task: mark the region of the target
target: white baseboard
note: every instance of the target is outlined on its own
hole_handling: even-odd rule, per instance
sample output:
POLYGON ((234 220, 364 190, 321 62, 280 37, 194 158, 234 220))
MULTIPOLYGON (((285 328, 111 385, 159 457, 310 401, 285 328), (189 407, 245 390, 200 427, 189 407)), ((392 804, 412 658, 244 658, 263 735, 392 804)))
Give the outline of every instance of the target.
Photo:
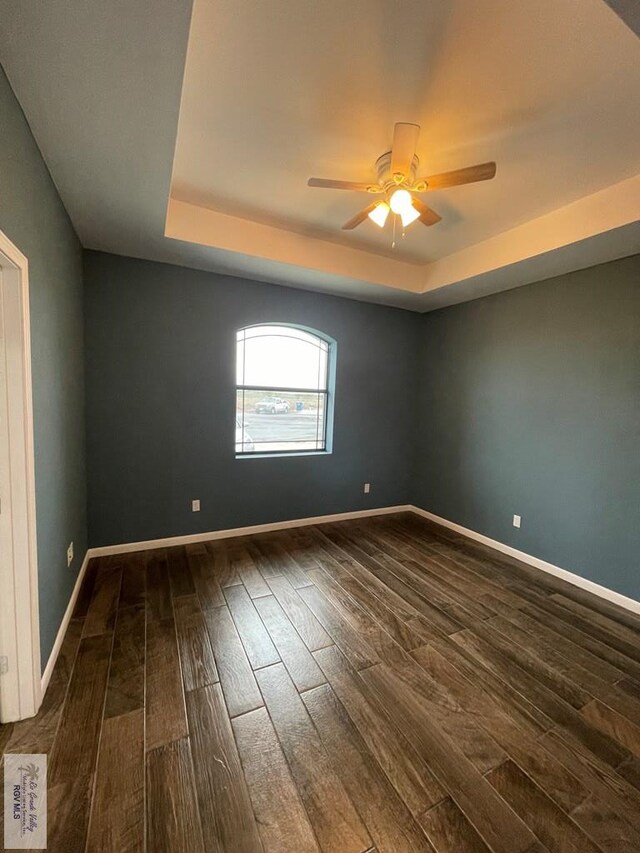
POLYGON ((557 577, 635 613, 640 615, 640 602, 630 598, 554 565, 413 505, 398 505, 386 507, 318 516, 216 531, 106 546, 88 549, 77 577, 73 591, 42 678, 42 696, 48 686, 90 559, 105 556, 255 534, 325 523, 403 512, 412 512, 525 563, 557 577))
POLYGON ((265 524, 157 539, 131 543, 125 543, 88 549, 77 577, 71 597, 58 631, 54 645, 41 679, 42 697, 47 688, 61 648, 89 562, 93 558, 153 549, 261 533, 330 522, 379 515, 412 511, 409 505, 394 506, 305 518, 265 524))
POLYGON ((440 525, 455 531, 471 539, 482 543, 498 551, 508 555, 522 562, 555 576, 632 612, 640 615, 640 602, 623 595, 571 572, 566 570, 493 539, 415 506, 411 506, 409 510, 440 525))
POLYGON ((215 531, 177 536, 167 538, 97 547, 90 549, 90 556, 94 557, 111 555, 215 540, 275 531, 286 529, 380 515, 412 511, 413 507, 406 505, 393 506, 304 518, 215 531))
POLYGON ((92 555, 89 548, 86 553, 79 571, 76 580, 68 605, 57 633, 55 642, 51 652, 41 680, 42 698, 45 693, 51 678, 68 626, 71 619, 87 568, 92 555))
POLYGON ((104 556, 248 535, 318 524, 403 512, 412 512, 508 555, 526 564, 544 571, 635 613, 640 614, 640 602, 630 598, 564 569, 427 511, 413 505, 397 505, 387 507, 325 515, 209 532, 93 548, 87 554, 91 557, 104 556))

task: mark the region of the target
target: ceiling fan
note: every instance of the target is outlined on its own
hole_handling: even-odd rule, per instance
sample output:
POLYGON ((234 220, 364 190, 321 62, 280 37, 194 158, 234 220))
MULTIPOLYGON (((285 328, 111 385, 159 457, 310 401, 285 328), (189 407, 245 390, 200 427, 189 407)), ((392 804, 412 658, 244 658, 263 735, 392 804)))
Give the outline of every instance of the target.
POLYGON ((427 226, 432 226, 441 220, 441 216, 424 203, 416 194, 492 179, 496 173, 496 162, 490 162, 425 177, 416 178, 419 161, 415 153, 421 126, 411 123, 395 123, 392 148, 377 160, 375 166, 378 177, 377 183, 355 182, 315 178, 308 179, 308 186, 370 193, 384 196, 360 211, 342 226, 342 230, 352 230, 368 218, 381 228, 385 225, 390 212, 400 217, 403 229, 417 219, 427 226))

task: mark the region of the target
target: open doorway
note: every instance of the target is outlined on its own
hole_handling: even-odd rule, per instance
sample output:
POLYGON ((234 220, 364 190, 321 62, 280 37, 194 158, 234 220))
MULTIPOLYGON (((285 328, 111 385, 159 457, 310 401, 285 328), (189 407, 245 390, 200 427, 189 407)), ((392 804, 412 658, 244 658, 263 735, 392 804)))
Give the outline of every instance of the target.
POLYGON ((31 381, 28 264, 24 256, 0 231, 0 722, 5 723, 35 715, 41 702, 41 683, 39 637, 33 427, 31 381))

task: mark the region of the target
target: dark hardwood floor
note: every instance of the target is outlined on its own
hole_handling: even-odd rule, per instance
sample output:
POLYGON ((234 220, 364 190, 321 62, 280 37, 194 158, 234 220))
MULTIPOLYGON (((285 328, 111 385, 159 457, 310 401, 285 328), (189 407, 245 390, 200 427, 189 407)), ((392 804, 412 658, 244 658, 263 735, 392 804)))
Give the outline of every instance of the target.
POLYGON ((92 560, 40 714, 31 720, 0 728, 2 752, 47 752, 49 757, 49 851, 149 852, 252 851, 341 853, 435 851, 439 853, 640 851, 640 617, 412 515, 394 515, 92 560))

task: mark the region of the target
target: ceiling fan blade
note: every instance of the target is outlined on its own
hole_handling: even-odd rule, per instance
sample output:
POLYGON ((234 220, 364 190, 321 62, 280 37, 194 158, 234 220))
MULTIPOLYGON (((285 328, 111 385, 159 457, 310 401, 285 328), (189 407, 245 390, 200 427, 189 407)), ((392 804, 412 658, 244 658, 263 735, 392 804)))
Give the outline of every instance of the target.
POLYGON ((342 230, 352 230, 365 221, 369 213, 377 206, 379 202, 375 202, 362 210, 349 220, 342 226, 342 230))
POLYGON ((496 162, 488 162, 472 166, 419 179, 416 183, 426 183, 427 187, 426 191, 430 191, 465 184, 492 179, 496 173, 496 162))
POLYGON ((364 192, 380 193, 384 190, 376 184, 360 182, 354 182, 326 179, 312 177, 308 181, 308 186, 319 188, 326 188, 364 192))
POLYGON ((416 150, 420 130, 420 126, 412 123, 396 123, 394 127, 394 131, 391 154, 391 175, 400 174, 406 177, 409 175, 411 166, 416 150))
POLYGON ((433 226, 443 218, 436 212, 421 201, 421 200, 413 196, 412 203, 414 208, 420 212, 419 222, 420 221, 427 226, 433 226))

